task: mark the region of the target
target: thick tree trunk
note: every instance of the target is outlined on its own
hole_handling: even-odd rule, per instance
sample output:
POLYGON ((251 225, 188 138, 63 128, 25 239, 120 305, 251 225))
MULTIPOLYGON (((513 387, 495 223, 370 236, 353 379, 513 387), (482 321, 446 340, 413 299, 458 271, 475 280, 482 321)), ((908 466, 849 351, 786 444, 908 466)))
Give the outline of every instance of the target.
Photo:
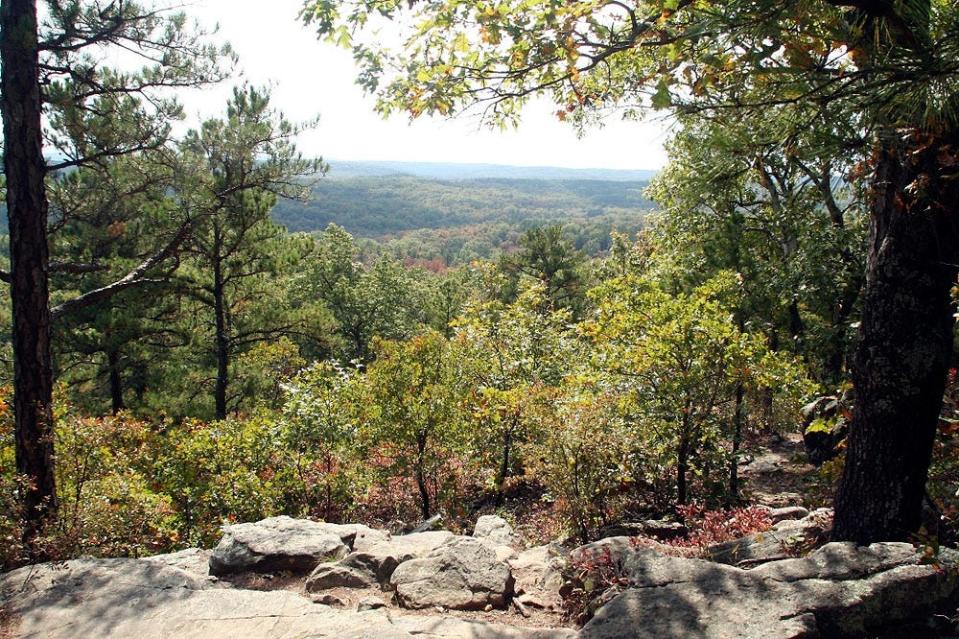
POLYGON ((112 410, 114 415, 118 414, 126 408, 124 400, 123 389, 123 382, 121 373, 120 354, 114 349, 109 349, 107 353, 108 368, 112 410))
POLYGON ((23 538, 36 557, 35 540, 58 509, 53 465, 52 368, 48 283, 47 202, 44 183, 46 167, 43 157, 36 10, 35 0, 3 0, 0 10, 0 61, 2 65, 2 112, 4 131, 4 164, 10 237, 12 325, 14 364, 14 392, 17 472, 30 480, 23 494, 25 524, 23 538))
POLYGON ((955 283, 959 258, 959 184, 947 174, 956 172, 948 165, 955 160, 957 137, 933 139, 917 132, 909 142, 903 142, 903 132, 892 132, 877 157, 871 217, 871 239, 859 343, 852 362, 856 398, 844 470, 836 500, 834 539, 863 543, 907 539, 920 528, 923 495, 952 350, 954 325, 951 289, 955 283))

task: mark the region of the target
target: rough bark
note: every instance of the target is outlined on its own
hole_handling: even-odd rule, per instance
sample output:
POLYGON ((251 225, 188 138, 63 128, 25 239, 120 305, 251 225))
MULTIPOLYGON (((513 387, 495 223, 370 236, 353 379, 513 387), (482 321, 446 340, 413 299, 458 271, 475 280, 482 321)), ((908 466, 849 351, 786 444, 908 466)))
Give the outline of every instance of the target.
POLYGON ((217 419, 225 419, 227 414, 227 394, 229 379, 229 368, 230 350, 226 311, 225 288, 223 282, 221 263, 217 260, 214 265, 214 281, 213 290, 214 296, 216 356, 217 364, 217 370, 215 386, 215 414, 217 419))
POLYGON ((42 151, 41 99, 40 95, 36 0, 3 0, 0 10, 0 60, 2 64, 2 111, 4 131, 4 168, 6 180, 11 262, 10 287, 13 314, 12 331, 14 362, 14 393, 17 472, 30 480, 23 493, 25 524, 23 536, 25 544, 35 552, 34 541, 57 511, 56 489, 53 466, 52 369, 48 280, 47 201, 44 182, 46 169, 42 151))
POLYGON ((856 400, 843 473, 836 500, 835 539, 867 543, 908 539, 920 528, 923 495, 952 351, 955 310, 951 295, 959 261, 959 232, 956 215, 959 205, 959 185, 954 178, 958 132, 935 138, 915 131, 910 137, 896 130, 885 139, 875 161, 876 170, 872 196, 870 245, 859 342, 852 363, 856 400))

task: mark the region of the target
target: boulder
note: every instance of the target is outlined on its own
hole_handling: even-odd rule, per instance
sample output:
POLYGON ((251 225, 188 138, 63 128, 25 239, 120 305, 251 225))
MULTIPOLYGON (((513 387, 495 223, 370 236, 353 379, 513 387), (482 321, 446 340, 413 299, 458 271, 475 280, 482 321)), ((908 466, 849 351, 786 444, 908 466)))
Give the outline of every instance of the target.
POLYGON ((785 558, 815 544, 816 540, 823 539, 831 526, 831 512, 827 509, 820 509, 799 520, 783 520, 773 525, 768 531, 757 533, 738 539, 708 547, 704 554, 715 562, 733 565, 755 565, 767 561, 785 558))
POLYGON ((223 536, 211 555, 209 562, 210 573, 218 576, 250 571, 263 572, 290 571, 296 573, 307 573, 322 562, 343 558, 349 553, 349 547, 343 540, 356 538, 356 530, 347 531, 334 528, 332 524, 325 524, 282 516, 267 519, 254 523, 245 523, 223 527, 223 536))
POLYGON ((306 592, 318 592, 335 588, 365 588, 373 586, 376 582, 372 575, 365 571, 359 570, 337 563, 328 563, 317 566, 307 579, 305 585, 306 592))
POLYGON ((553 545, 547 545, 527 549, 508 562, 514 579, 514 594, 521 603, 532 607, 557 610, 561 608, 565 582, 563 572, 568 564, 567 552, 561 547, 553 545))
POLYGON ((474 531, 473 536, 477 538, 484 538, 497 545, 502 545, 509 546, 517 543, 518 541, 511 526, 503 518, 493 515, 483 515, 477 521, 474 531))
POLYGON ((384 541, 380 541, 359 547, 342 561, 342 565, 367 574, 376 582, 387 585, 394 570, 401 564, 412 559, 421 558, 454 539, 454 535, 447 531, 431 531, 427 532, 393 536, 384 541))
POLYGON ((344 599, 335 595, 328 593, 313 594, 310 598, 313 603, 340 608, 346 607, 347 603, 344 599))
POLYGON ((423 558, 410 560, 400 564, 390 577, 390 586, 395 591, 397 600, 404 607, 418 609, 436 607, 459 610, 483 610, 487 605, 504 609, 513 593, 513 578, 508 565, 497 560, 493 549, 481 540, 464 537, 460 537, 438 548, 423 558))
POLYGON ((825 546, 805 558, 787 559, 747 570, 697 559, 665 557, 653 551, 636 550, 626 564, 630 588, 599 610, 581 632, 582 639, 648 639, 666 637, 777 639, 805 637, 863 637, 882 629, 926 614, 952 601, 959 592, 958 557, 948 552, 941 566, 922 565, 919 554, 908 544, 877 544, 864 548, 836 542, 825 546))

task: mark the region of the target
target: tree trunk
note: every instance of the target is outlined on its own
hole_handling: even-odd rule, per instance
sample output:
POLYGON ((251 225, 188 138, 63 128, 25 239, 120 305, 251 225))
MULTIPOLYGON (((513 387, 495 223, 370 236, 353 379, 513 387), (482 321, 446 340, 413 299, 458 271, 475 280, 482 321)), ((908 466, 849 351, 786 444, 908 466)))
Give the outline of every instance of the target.
POLYGON ((215 417, 219 420, 225 419, 227 414, 227 394, 229 379, 229 366, 230 350, 226 311, 225 290, 222 273, 222 266, 219 260, 214 260, 214 282, 213 289, 214 297, 216 357, 217 367, 215 386, 215 417))
POLYGON ((431 501, 424 470, 425 464, 425 454, 427 441, 425 437, 421 437, 417 443, 418 447, 417 463, 416 467, 415 478, 420 496, 421 514, 425 522, 431 515, 431 501))
POLYGON ((862 543, 908 540, 920 527, 923 494, 952 350, 954 325, 951 289, 955 283, 959 256, 959 230, 955 216, 959 210, 959 184, 952 177, 959 132, 936 140, 915 131, 906 143, 902 131, 893 131, 877 155, 871 216, 870 245, 859 342, 852 363, 856 400, 848 439, 846 461, 836 500, 834 539, 862 543))
POLYGON ((687 477, 689 469, 689 461, 690 445, 687 426, 684 426, 684 430, 681 435, 677 455, 677 474, 676 478, 677 484, 677 502, 682 505, 686 504, 688 499, 688 494, 687 477))
POLYGON ((39 558, 34 543, 58 508, 53 464, 52 367, 48 281, 47 202, 44 183, 46 167, 43 155, 36 10, 35 0, 3 0, 0 10, 0 61, 2 65, 2 112, 4 131, 4 165, 10 238, 11 281, 16 457, 17 472, 29 478, 23 497, 25 524, 22 538, 35 557, 39 558))
POLYGON ((506 481, 509 476, 511 451, 512 445, 512 430, 505 432, 503 444, 500 470, 497 479, 497 491, 495 503, 496 507, 502 505, 504 499, 505 485, 506 481))
POLYGON ((735 504, 739 502, 739 480, 738 473, 739 451, 741 446, 744 421, 745 405, 744 407, 745 391, 743 383, 739 383, 736 389, 733 419, 732 448, 732 453, 730 461, 729 476, 729 500, 730 504, 735 504))
POLYGON ((112 409, 113 415, 115 415, 126 409, 123 393, 123 382, 121 373, 120 356, 119 352, 111 348, 107 353, 109 381, 112 409))

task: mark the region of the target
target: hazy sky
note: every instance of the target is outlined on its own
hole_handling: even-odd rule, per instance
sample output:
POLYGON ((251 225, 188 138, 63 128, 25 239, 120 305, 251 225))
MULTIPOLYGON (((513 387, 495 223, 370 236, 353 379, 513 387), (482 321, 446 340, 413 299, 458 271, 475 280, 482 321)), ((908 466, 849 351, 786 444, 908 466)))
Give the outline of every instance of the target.
MULTIPOLYGON (((300 147, 309 154, 322 154, 326 159, 435 161, 632 169, 656 169, 666 161, 662 146, 668 134, 666 124, 658 120, 639 123, 611 119, 604 128, 590 130, 583 139, 577 139, 571 127, 556 120, 554 105, 544 102, 529 106, 519 129, 503 132, 480 128, 476 119, 421 119, 411 123, 401 114, 385 121, 373 111, 373 100, 354 84, 355 69, 349 52, 318 41, 313 32, 295 19, 303 0, 276 0, 266 3, 249 0, 194 0, 184 10, 207 26, 220 23, 219 37, 230 42, 239 55, 244 78, 258 84, 273 82, 275 103, 292 120, 303 120, 320 115, 320 127, 301 138, 300 147)), ((189 114, 208 116, 218 113, 229 91, 228 85, 184 96, 189 114)))

